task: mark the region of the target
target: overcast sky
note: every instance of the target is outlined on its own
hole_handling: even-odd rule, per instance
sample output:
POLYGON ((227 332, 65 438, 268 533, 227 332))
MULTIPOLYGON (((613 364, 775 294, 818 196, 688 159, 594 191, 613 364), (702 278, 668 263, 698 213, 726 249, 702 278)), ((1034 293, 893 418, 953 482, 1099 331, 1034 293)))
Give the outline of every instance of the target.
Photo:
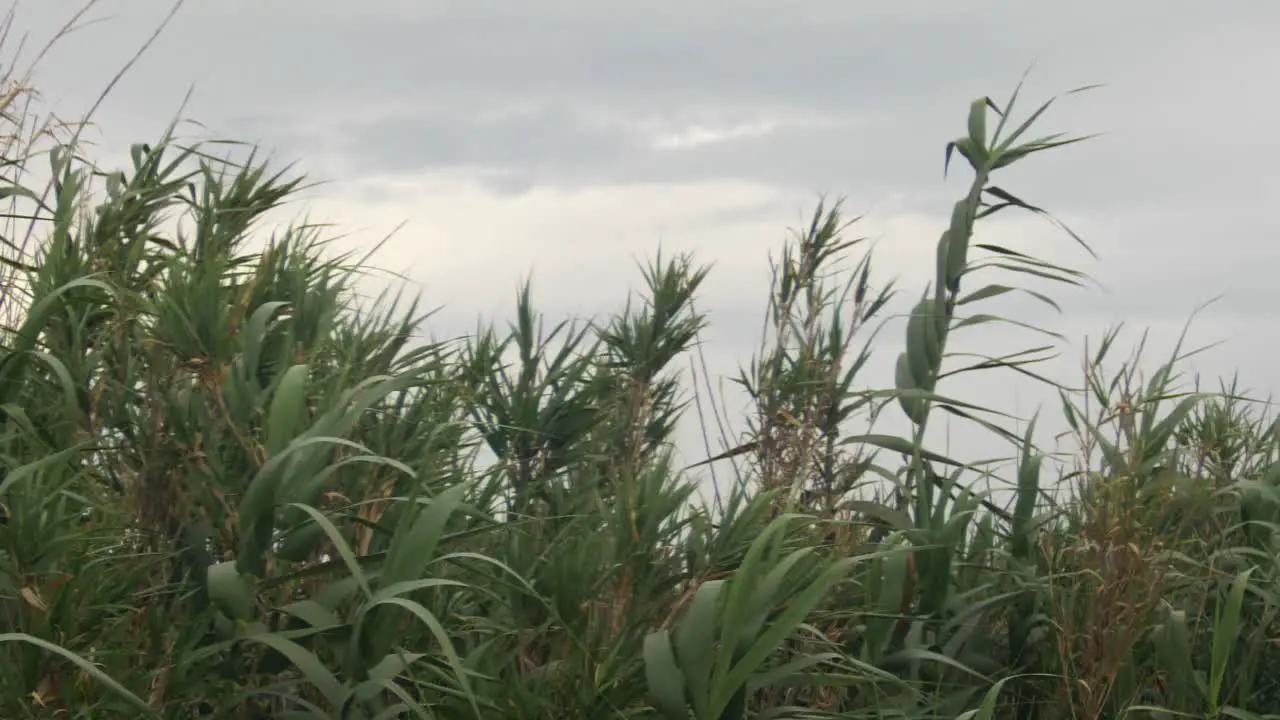
MULTIPOLYGON (((1052 372, 1074 381, 1080 339, 1123 319, 1135 332, 1149 327, 1162 353, 1197 305, 1223 295, 1194 325, 1193 342, 1226 342, 1193 364, 1209 379, 1239 370, 1244 384, 1264 396, 1280 386, 1276 280, 1280 223, 1269 202, 1279 195, 1276 79, 1280 72, 1280 5, 1275 2, 1148 0, 1029 3, 1024 0, 899 0, 876 3, 841 0, 604 3, 575 0, 434 2, 429 0, 192 0, 99 112, 96 141, 110 148, 156 137, 194 87, 186 114, 219 135, 254 141, 329 183, 310 193, 305 210, 341 225, 352 245, 369 244, 407 220, 376 261, 409 275, 430 305, 445 305, 431 331, 445 336, 472 330, 477 315, 499 316, 510 308, 517 282, 530 271, 541 307, 553 317, 618 309, 639 277, 635 264, 663 251, 687 250, 714 266, 702 297, 713 326, 704 339, 714 373, 725 374, 747 361, 758 335, 770 253, 811 210, 820 194, 845 197, 849 213, 869 216, 850 231, 876 238, 878 273, 916 295, 927 281, 939 232, 968 179, 963 172, 942 179, 943 144, 963 132, 968 100, 987 93, 1002 101, 1031 63, 1027 100, 1039 101, 1082 84, 1105 83, 1105 88, 1066 99, 1043 119, 1042 131, 1103 134, 1083 145, 1031 159, 1000 182, 1069 221, 1101 255, 1094 263, 1050 225, 1025 216, 980 227, 979 238, 1074 262, 1094 275, 1102 288, 1070 292, 1049 288, 1064 306, 1063 316, 1033 315, 1076 342, 1052 372)), ((80 114, 168 11, 169 0, 103 0, 90 16, 102 19, 57 46, 36 77, 47 102, 66 116, 80 114)), ((993 376, 958 380, 943 391, 1029 412, 1048 398, 1028 385, 993 376)), ((17 26, 37 46, 80 5, 68 0, 29 0, 19 4, 17 26)), ((888 364, 901 347, 901 327, 886 334, 868 384, 888 384, 888 364)), ((1011 330, 983 329, 975 342, 981 347, 1038 342, 1011 330)), ((1055 402, 1041 424, 1061 428, 1055 402)), ((1012 305, 1014 316, 1031 317, 1032 309, 1012 305)), ((1001 447, 974 439, 984 453, 1001 447)))

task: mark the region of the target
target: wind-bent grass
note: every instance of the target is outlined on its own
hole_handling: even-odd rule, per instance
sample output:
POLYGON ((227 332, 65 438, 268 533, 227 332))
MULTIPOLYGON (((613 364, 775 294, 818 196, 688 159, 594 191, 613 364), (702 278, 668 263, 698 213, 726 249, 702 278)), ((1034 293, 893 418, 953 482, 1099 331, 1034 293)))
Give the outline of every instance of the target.
MULTIPOLYGON (((419 304, 396 296, 371 307, 356 302, 363 264, 332 255, 317 227, 260 228, 262 217, 296 193, 299 181, 254 161, 233 165, 168 137, 134 148, 130 167, 104 172, 63 145, 46 209, 30 221, 35 245, 12 244, 6 292, 25 291, 0 351, 0 717, 459 718, 974 718, 1263 717, 1280 703, 1276 589, 1280 451, 1274 420, 1229 385, 1213 396, 1176 386, 1182 350, 1144 377, 1139 355, 1114 367, 1115 331, 1085 358, 1083 385, 1061 391, 1061 408, 1015 432, 1013 420, 952 397, 958 374, 1029 371, 1046 347, 976 362, 948 351, 950 337, 1002 319, 983 312, 985 301, 1016 291, 1052 304, 1050 288, 1079 284, 1083 274, 983 240, 983 220, 998 212, 1044 212, 993 181, 1005 166, 1075 140, 1031 135, 1048 104, 1021 118, 1009 102, 975 101, 950 154, 973 174, 938 242, 933 282, 916 293, 892 388, 867 387, 860 376, 872 352, 895 338, 878 330, 895 286, 879 279, 836 205, 820 205, 808 227, 787 242, 776 265, 763 345, 738 378, 755 405, 742 443, 690 470, 674 467, 671 435, 693 399, 710 436, 721 432, 705 393, 691 395, 676 371, 706 327, 694 301, 708 270, 686 257, 659 258, 645 270, 646 295, 601 323, 546 325, 527 287, 517 298, 513 324, 457 342, 418 344, 419 304), (1004 438, 1018 457, 1009 469, 969 466, 925 442, 939 412, 1004 438), (1045 424, 1066 432, 1080 448, 1064 462, 1035 445, 1045 424), (696 473, 730 464, 711 506, 695 500, 696 473), (874 429, 885 413, 904 413, 912 431, 900 437, 874 429), (980 490, 995 472, 1017 490, 1007 505, 980 490)), ((9 193, 20 194, 26 153, 7 147, 9 193)))

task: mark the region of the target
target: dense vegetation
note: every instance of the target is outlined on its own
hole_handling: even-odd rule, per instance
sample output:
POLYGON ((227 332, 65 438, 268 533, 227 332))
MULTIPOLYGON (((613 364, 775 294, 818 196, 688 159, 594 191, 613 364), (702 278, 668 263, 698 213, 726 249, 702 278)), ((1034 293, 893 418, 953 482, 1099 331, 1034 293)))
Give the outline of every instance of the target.
POLYGON ((1059 425, 1079 449, 1065 458, 1039 449, 1034 423, 1014 434, 1009 419, 947 396, 959 372, 1027 373, 1044 349, 975 361, 947 350, 956 331, 981 332, 990 300, 1014 291, 1053 304, 1045 288, 1080 283, 1082 273, 981 241, 983 220, 997 212, 1040 212, 993 182, 1004 167, 1074 140, 1032 134, 1043 107, 1021 120, 1010 102, 974 101, 964 136, 947 146, 952 173, 965 163, 973 177, 938 242, 934 280, 919 293, 902 340, 879 334, 878 351, 899 350, 895 388, 867 388, 859 378, 893 286, 872 276, 868 252, 829 206, 781 252, 770 294, 766 341, 739 378, 756 407, 745 436, 715 461, 683 470, 672 461, 672 432, 695 394, 679 368, 706 324, 693 302, 707 270, 685 257, 655 260, 644 276, 648 294, 608 320, 546 328, 527 291, 519 295, 511 327, 441 344, 419 339, 420 305, 401 295, 363 303, 354 288, 367 267, 332 250, 321 227, 263 227, 263 217, 299 190, 298 180, 254 160, 234 163, 170 136, 134 147, 128 168, 97 168, 60 134, 29 135, 16 85, 6 97, 5 193, 14 202, 3 291, 9 323, 0 346, 0 718, 229 717, 607 719, 1260 717, 1280 706, 1276 523, 1280 521, 1280 444, 1267 416, 1231 391, 1208 396, 1177 387, 1179 355, 1143 376, 1138 355, 1115 364, 1112 332, 1088 355, 1084 382, 1059 377, 1059 425), (925 442, 927 425, 945 415, 1005 437, 1016 460, 982 467, 951 459, 925 442), (53 168, 49 193, 24 189, 24 169, 39 161, 53 168), (910 434, 876 434, 875 421, 890 412, 910 419, 910 434), (721 480, 711 500, 694 491, 710 466, 721 480))

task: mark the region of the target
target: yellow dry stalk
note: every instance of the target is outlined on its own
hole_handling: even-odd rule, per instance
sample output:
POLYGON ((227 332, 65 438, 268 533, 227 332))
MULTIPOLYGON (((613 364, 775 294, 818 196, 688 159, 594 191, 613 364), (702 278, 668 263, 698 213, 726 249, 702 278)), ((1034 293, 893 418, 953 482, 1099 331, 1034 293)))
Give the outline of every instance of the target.
POLYGON ((32 92, 32 88, 15 81, 10 81, 8 87, 4 91, 0 92, 0 118, 10 119, 9 110, 10 106, 22 95, 32 92))

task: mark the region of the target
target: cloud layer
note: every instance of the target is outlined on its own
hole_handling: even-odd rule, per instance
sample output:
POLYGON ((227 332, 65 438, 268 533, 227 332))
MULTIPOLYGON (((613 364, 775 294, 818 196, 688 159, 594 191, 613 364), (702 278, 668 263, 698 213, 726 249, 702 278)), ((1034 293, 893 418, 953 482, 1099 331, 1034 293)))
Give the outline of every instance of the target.
MULTIPOLYGON (((1031 217, 990 224, 984 238, 1084 264, 1105 290, 1061 294, 1066 316, 1041 318, 1076 341, 1120 318, 1170 344, 1194 307, 1218 294, 1226 296, 1201 316, 1195 340, 1229 340, 1227 348, 1196 361, 1208 377, 1239 371, 1261 393, 1280 386, 1280 334, 1270 273, 1280 258, 1270 201, 1280 190, 1270 162, 1280 151, 1272 86, 1280 65, 1280 4, 1141 0, 1047 5, 1008 1, 857 3, 817 0, 790 8, 769 2, 604 4, 570 0, 533 3, 309 0, 303 13, 294 4, 226 0, 189 4, 150 54, 125 80, 97 118, 108 148, 156 136, 194 82, 195 94, 187 113, 214 134, 258 141, 330 183, 311 194, 310 211, 351 231, 351 244, 368 243, 408 220, 377 261, 408 276, 430 303, 447 306, 432 329, 444 335, 469 331, 478 312, 495 317, 509 308, 518 279, 532 271, 541 305, 553 316, 619 307, 655 249, 690 250, 714 267, 704 300, 715 324, 707 339, 716 373, 730 373, 755 347, 771 252, 823 193, 845 197, 850 213, 869 213, 857 229, 875 238, 882 277, 899 276, 911 296, 923 287, 937 236, 965 179, 942 180, 942 146, 962 130, 967 101, 988 92, 1001 100, 1033 61, 1026 108, 1058 91, 1101 81, 1108 87, 1062 101, 1045 119, 1044 130, 1103 134, 1088 143, 1014 167, 1001 182, 1068 219, 1100 253, 1101 263, 1088 262, 1059 231, 1031 217)), ((36 79, 52 104, 68 113, 83 110, 168 8, 161 0, 114 0, 94 12, 104 19, 57 47, 36 79)), ((998 380, 974 378, 956 391, 1028 410, 1045 395, 998 380)), ((75 8, 69 2, 20 5, 17 24, 40 42, 75 8)), ((890 331, 874 381, 882 381, 901 332, 890 331)), ((977 343, 1007 344, 1020 337, 1000 329, 977 343)))

